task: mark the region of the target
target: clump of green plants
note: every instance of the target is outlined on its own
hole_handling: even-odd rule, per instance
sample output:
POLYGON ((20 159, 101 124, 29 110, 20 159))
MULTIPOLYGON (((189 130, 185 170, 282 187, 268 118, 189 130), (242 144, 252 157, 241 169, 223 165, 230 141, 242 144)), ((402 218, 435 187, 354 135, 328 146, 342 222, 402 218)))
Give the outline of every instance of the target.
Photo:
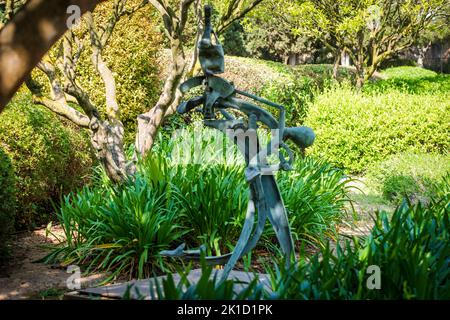
POLYGON ((271 272, 274 292, 270 297, 276 299, 450 299, 450 227, 449 223, 450 205, 450 192, 443 197, 436 199, 426 208, 420 203, 415 205, 405 202, 397 208, 390 219, 385 211, 378 213, 371 234, 364 240, 354 238, 352 241, 347 241, 345 246, 337 245, 336 250, 328 246, 321 253, 314 256, 308 261, 304 261, 291 270, 286 271, 280 267, 271 272))
POLYGON ((16 205, 17 211, 15 222, 17 229, 33 228, 53 219, 51 202, 59 200, 62 195, 81 186, 87 182, 93 160, 87 137, 76 129, 61 121, 58 117, 43 107, 33 105, 31 96, 20 91, 0 116, 0 145, 11 160, 16 177, 17 201, 16 205))
POLYGON ((311 157, 306 157, 295 162, 294 170, 289 172, 281 172, 278 177, 279 185, 285 205, 287 209, 291 228, 298 238, 314 246, 319 244, 322 245, 330 237, 335 237, 335 226, 342 221, 343 217, 348 217, 346 209, 346 204, 351 203, 348 195, 351 179, 347 178, 342 170, 337 169, 328 163, 322 160, 317 160, 311 157))
POLYGON ((159 252, 179 243, 186 231, 177 223, 178 211, 178 198, 168 189, 167 185, 152 186, 145 178, 136 175, 135 179, 118 186, 102 189, 85 187, 77 194, 72 194, 66 197, 59 210, 58 216, 66 238, 54 251, 43 260, 47 262, 55 262, 59 261, 66 265, 71 264, 78 264, 85 267, 86 272, 98 271, 111 273, 108 280, 120 275, 141 278, 150 276, 154 272, 165 268, 159 252))
POLYGON ((193 165, 183 168, 182 173, 176 176, 173 182, 175 187, 180 191, 182 206, 185 220, 182 224, 191 228, 190 237, 192 237, 191 243, 195 245, 207 244, 207 247, 216 254, 220 255, 225 250, 233 246, 239 236, 240 230, 244 220, 248 196, 248 188, 243 178, 243 168, 239 166, 216 165, 209 167, 201 167, 193 165))
POLYGON ((9 158, 0 147, 0 265, 4 264, 9 254, 8 245, 10 241, 11 234, 14 227, 14 223, 16 204, 15 177, 13 168, 9 158))
POLYGON ((450 174, 450 158, 448 155, 414 154, 407 153, 392 156, 370 168, 368 175, 374 188, 380 192, 385 198, 393 202, 399 202, 405 197, 413 202, 418 201, 429 202, 430 198, 436 197, 442 183, 441 181, 445 176, 450 174))

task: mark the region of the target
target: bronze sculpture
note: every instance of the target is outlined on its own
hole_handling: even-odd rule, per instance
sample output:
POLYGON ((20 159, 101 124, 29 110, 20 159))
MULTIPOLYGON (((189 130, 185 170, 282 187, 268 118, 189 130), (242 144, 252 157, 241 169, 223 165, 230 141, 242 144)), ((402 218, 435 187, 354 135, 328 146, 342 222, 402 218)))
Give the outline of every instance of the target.
MULTIPOLYGON (((274 228, 277 238, 289 264, 294 254, 294 246, 285 207, 274 176, 276 170, 292 170, 293 153, 285 142, 288 138, 302 149, 312 145, 315 137, 314 133, 310 128, 304 127, 285 128, 285 110, 283 106, 246 92, 236 89, 233 84, 215 75, 224 73, 224 52, 212 27, 211 20, 211 7, 205 6, 205 22, 203 36, 198 45, 200 63, 204 75, 192 78, 181 84, 180 89, 183 94, 195 87, 204 86, 204 94, 182 103, 177 109, 178 113, 183 114, 195 109, 203 114, 204 125, 224 132, 239 148, 244 155, 246 164, 245 176, 250 188, 249 201, 244 226, 238 241, 233 252, 220 256, 210 256, 205 258, 207 262, 213 264, 226 264, 220 281, 224 281, 238 260, 254 248, 263 232, 267 217, 274 228), (271 130, 272 138, 264 149, 261 145, 257 136, 258 122, 271 130), (268 111, 246 100, 236 98, 237 94, 279 110, 278 120, 268 111), (237 119, 225 109, 238 111, 246 115, 249 120, 237 119), (279 164, 270 165, 267 157, 278 152, 279 164), (258 215, 258 220, 254 228, 256 211, 258 215), (219 112, 222 118, 216 119, 219 112), (283 153, 287 153, 287 159, 283 153)), ((199 259, 203 249, 197 250, 184 250, 185 245, 183 244, 174 250, 161 252, 163 256, 180 257, 187 259, 199 259)))

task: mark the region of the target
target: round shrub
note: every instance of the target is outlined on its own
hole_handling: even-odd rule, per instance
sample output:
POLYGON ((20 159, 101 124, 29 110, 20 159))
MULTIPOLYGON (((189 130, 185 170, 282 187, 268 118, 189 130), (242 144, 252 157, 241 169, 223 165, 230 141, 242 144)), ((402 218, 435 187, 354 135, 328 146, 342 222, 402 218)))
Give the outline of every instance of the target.
POLYGON ((58 201, 61 195, 83 184, 91 170, 92 158, 87 137, 67 123, 63 123, 56 115, 42 107, 33 105, 29 94, 19 93, 0 116, 0 144, 11 159, 17 179, 16 183, 17 193, 17 204, 16 227, 21 228, 33 227, 49 220, 52 209, 52 201, 58 201))
POLYGON ((8 245, 10 234, 13 230, 15 211, 15 178, 13 168, 10 159, 0 147, 0 265, 3 264, 8 253, 8 245))
POLYGON ((326 159, 341 168, 347 169, 353 173, 365 172, 370 165, 383 160, 390 155, 405 152, 444 154, 449 150, 450 144, 448 137, 450 130, 450 101, 448 93, 415 95, 392 90, 381 94, 364 94, 348 87, 343 86, 332 88, 317 96, 315 101, 309 109, 309 114, 305 122, 307 126, 313 128, 316 134, 315 144, 309 149, 312 154, 326 159))

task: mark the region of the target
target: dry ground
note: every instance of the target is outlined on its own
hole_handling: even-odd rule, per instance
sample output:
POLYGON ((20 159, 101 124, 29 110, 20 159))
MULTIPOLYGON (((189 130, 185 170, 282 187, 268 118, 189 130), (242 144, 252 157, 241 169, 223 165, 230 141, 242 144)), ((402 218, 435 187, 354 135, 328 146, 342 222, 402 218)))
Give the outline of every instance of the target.
MULTIPOLYGON (((34 262, 46 256, 48 252, 46 246, 59 243, 56 237, 62 238, 63 232, 59 226, 53 226, 52 231, 53 235, 46 236, 46 230, 42 229, 17 235, 12 247, 13 255, 9 265, 0 270, 0 300, 13 299, 58 299, 67 291, 66 280, 72 275, 67 273, 65 268, 34 262)), ((94 276, 81 279, 82 286, 87 286, 101 276, 94 276)))

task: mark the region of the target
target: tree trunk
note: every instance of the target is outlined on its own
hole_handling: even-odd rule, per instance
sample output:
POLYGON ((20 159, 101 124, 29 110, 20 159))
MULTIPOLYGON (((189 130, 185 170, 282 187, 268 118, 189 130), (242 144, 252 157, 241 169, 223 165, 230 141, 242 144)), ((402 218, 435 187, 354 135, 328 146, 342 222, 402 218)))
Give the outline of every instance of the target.
POLYGON ((356 79, 356 87, 359 89, 361 89, 364 84, 364 77, 362 76, 358 73, 356 79))
POLYGON ((294 67, 295 66, 297 65, 297 54, 293 53, 290 53, 288 56, 287 60, 287 64, 294 67))
POLYGON ((334 55, 333 72, 333 78, 336 79, 338 78, 338 74, 341 57, 341 51, 339 50, 337 50, 334 55))
POLYGON ((344 49, 341 53, 341 66, 348 67, 350 66, 350 58, 348 54, 344 49))
POLYGON ((418 66, 423 68, 424 66, 424 62, 425 56, 431 46, 431 42, 428 43, 428 44, 422 47, 419 47, 418 52, 419 50, 419 55, 417 61, 418 66))
POLYGON ((124 130, 122 125, 120 122, 110 123, 107 121, 102 121, 95 117, 91 119, 90 127, 92 132, 91 142, 97 153, 97 157, 105 169, 108 176, 115 182, 122 182, 126 177, 135 173, 136 169, 133 162, 127 163, 126 157, 123 146, 123 138, 124 130))
MULTIPOLYGON (((356 74, 356 86, 359 90, 364 85, 365 79, 367 76, 367 74, 365 74, 363 58, 364 57, 360 54, 359 53, 355 62, 356 74)), ((368 72, 371 70, 367 70, 368 72)))

